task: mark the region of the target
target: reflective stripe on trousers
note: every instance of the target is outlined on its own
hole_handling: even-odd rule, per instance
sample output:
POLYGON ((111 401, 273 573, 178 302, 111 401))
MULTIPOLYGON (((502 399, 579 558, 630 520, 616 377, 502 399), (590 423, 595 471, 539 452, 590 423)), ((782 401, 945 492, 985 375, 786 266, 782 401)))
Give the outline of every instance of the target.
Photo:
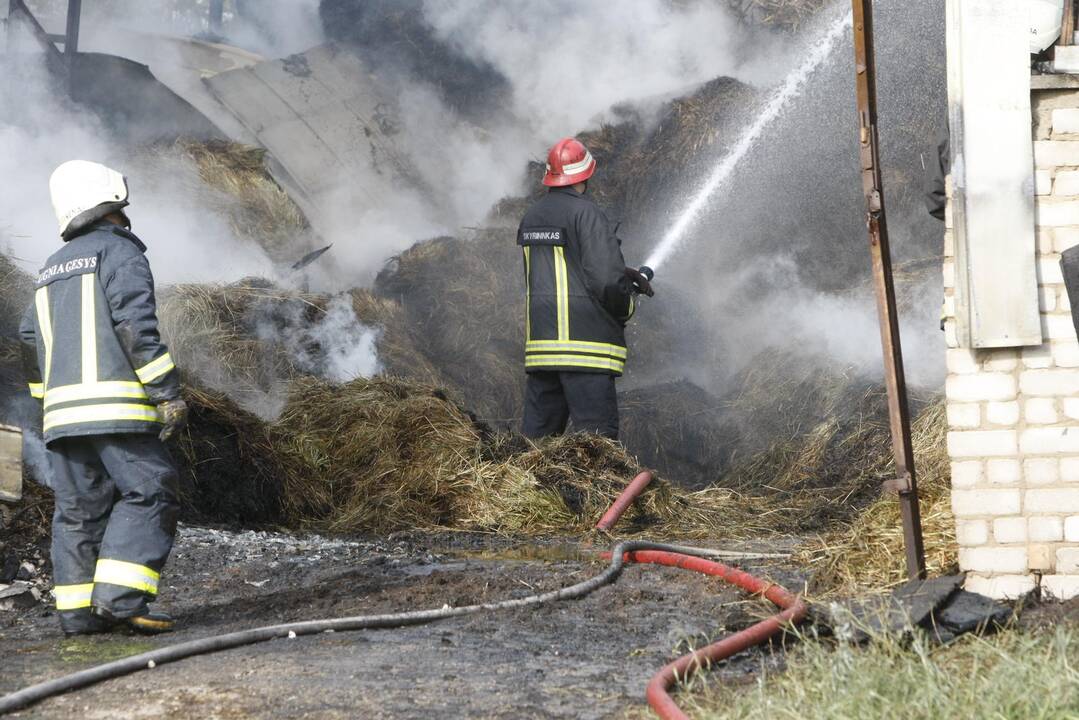
POLYGON ((129 562, 107 559, 98 559, 94 580, 95 583, 106 583, 134 589, 154 595, 157 593, 160 574, 148 567, 129 562))
POLYGON ((57 611, 69 610, 75 610, 90 607, 94 584, 89 583, 70 585, 55 585, 54 590, 57 611))

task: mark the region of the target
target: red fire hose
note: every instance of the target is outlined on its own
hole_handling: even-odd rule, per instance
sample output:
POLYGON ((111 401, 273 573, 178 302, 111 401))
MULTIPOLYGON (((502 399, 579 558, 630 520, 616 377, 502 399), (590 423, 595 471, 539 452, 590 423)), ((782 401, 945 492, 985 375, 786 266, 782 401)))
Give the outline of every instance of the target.
POLYGON ((649 484, 653 477, 650 471, 645 470, 637 475, 604 514, 596 526, 597 530, 609 531, 617 522, 625 511, 649 484))
MULTIPOLYGON (((806 616, 807 608, 802 599, 776 584, 761 580, 743 571, 705 558, 674 552, 654 550, 638 550, 625 553, 624 559, 628 562, 659 564, 693 571, 714 576, 754 594, 760 594, 783 610, 752 626, 719 641, 689 653, 668 664, 652 677, 646 689, 646 700, 659 717, 665 720, 688 720, 688 716, 679 709, 668 691, 680 680, 684 681, 707 664, 725 659, 762 643, 783 630, 788 625, 800 622, 806 616)), ((597 528, 608 531, 625 510, 651 481, 651 473, 643 472, 634 479, 606 513, 597 528)))
POLYGON ((644 550, 626 553, 626 561, 658 564, 686 569, 714 576, 755 594, 760 594, 784 610, 735 634, 687 654, 668 664, 652 677, 647 687, 646 698, 657 715, 664 720, 680 720, 687 719, 668 692, 677 682, 685 680, 707 664, 725 659, 764 642, 781 631, 790 624, 800 622, 805 616, 807 609, 803 601, 779 585, 765 582, 745 572, 707 559, 669 552, 644 550))
MULTIPOLYGON (((695 651, 665 666, 649 683, 646 694, 649 704, 663 720, 686 718, 668 693, 679 679, 685 679, 701 668, 704 663, 721 660, 763 642, 783 629, 786 624, 797 622, 805 616, 806 608, 802 600, 781 587, 758 579, 740 570, 691 554, 696 549, 642 541, 623 541, 614 545, 613 553, 604 553, 611 561, 607 569, 597 576, 562 589, 498 602, 392 614, 306 621, 254 628, 167 646, 100 665, 40 683, 0 697, 0 715, 65 692, 186 658, 286 637, 291 638, 328 632, 409 626, 488 611, 533 606, 547 602, 581 597, 616 580, 626 562, 650 563, 677 567, 715 576, 751 592, 760 594, 785 610, 768 619, 723 640, 695 651)), ((609 529, 651 480, 651 473, 639 474, 604 516, 599 527, 609 529)))

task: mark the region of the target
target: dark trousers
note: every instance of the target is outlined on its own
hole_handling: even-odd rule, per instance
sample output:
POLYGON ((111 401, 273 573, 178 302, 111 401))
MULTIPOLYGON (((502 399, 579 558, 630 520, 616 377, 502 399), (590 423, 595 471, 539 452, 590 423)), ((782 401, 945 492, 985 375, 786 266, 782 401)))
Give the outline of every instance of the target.
POLYGON ((618 439, 619 423, 615 376, 603 373, 539 371, 527 375, 522 433, 532 439, 561 434, 566 430, 567 421, 572 420, 574 431, 594 433, 612 439, 618 439))
POLYGON ((52 545, 55 590, 60 621, 66 632, 78 631, 88 623, 92 607, 121 618, 142 614, 157 592, 159 576, 171 549, 178 519, 177 472, 165 446, 154 434, 120 434, 62 438, 49 444, 48 456, 54 478, 55 504, 52 545))

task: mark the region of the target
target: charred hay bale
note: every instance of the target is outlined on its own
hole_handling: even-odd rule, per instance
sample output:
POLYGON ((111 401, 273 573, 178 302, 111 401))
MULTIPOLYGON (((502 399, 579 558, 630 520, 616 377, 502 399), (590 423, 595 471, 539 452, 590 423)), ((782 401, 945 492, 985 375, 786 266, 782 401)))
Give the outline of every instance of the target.
POLYGON ((374 290, 379 297, 395 300, 402 309, 412 344, 437 371, 455 399, 466 403, 481 418, 502 425, 515 424, 522 408, 524 378, 522 357, 524 318, 521 258, 511 229, 479 230, 473 240, 442 238, 417 244, 399 256, 376 278, 374 290))
POLYGON ((698 489, 713 484, 726 470, 734 440, 728 437, 723 423, 722 402, 701 388, 683 379, 638 388, 620 393, 620 440, 647 467, 654 468, 680 486, 698 489))
POLYGON ((33 296, 33 280, 29 274, 18 268, 10 258, 0 253, 0 337, 13 338, 17 337, 19 323, 33 296))
POLYGON ((407 322, 407 315, 398 300, 376 296, 370 289, 355 289, 350 292, 354 312, 361 322, 379 330, 377 345, 378 357, 383 369, 382 374, 405 379, 421 384, 439 386, 445 385, 441 372, 423 352, 414 332, 407 322))
POLYGON ((22 424, 18 419, 36 414, 36 402, 31 400, 27 392, 22 364, 22 350, 18 335, 19 324, 33 297, 33 279, 16 266, 10 258, 0 253, 0 422, 22 424))
MULTIPOLYGON (((179 285, 166 288, 161 294, 158 309, 163 335, 179 367, 187 370, 187 380, 199 386, 223 390, 247 408, 262 408, 267 396, 279 393, 283 385, 300 375, 305 368, 299 367, 297 348, 289 340, 303 344, 302 329, 313 324, 325 314, 326 298, 282 289, 265 280, 250 279, 227 285, 179 285)), ((271 407, 266 414, 273 414, 271 407)))
MULTIPOLYGON (((775 529, 789 532, 828 531, 857 517, 880 498, 882 483, 894 475, 886 393, 882 386, 848 369, 823 370, 807 360, 781 354, 762 358, 743 374, 738 393, 726 399, 729 409, 724 421, 737 443, 741 460, 736 459, 719 483, 746 495, 767 496, 785 509, 775 529)), ((911 396, 911 413, 916 419, 918 452, 930 458, 943 451, 943 441, 934 431, 936 397, 911 396)))
POLYGON ((815 16, 826 4, 825 0, 726 0, 727 4, 746 22, 763 25, 767 27, 793 33, 812 20, 815 16))
POLYGON ((282 509, 282 480, 265 422, 253 414, 242 410, 224 394, 185 386, 184 397, 190 408, 189 425, 173 444, 173 454, 180 472, 182 517, 190 521, 236 524, 254 526, 280 524, 285 518, 282 509))
POLYGON ((696 177, 709 168, 732 137, 741 116, 735 109, 751 106, 759 91, 732 78, 717 78, 666 104, 657 122, 633 113, 624 113, 622 121, 603 125, 596 131, 582 133, 580 137, 597 159, 597 171, 589 190, 607 210, 610 216, 626 223, 627 234, 655 231, 656 219, 649 216, 658 208, 675 207, 675 201, 685 190, 677 178, 696 177))
MULTIPOLYGON (((333 385, 307 378, 294 381, 284 413, 269 427, 270 451, 282 480, 284 519, 288 526, 337 533, 446 528, 530 534, 588 530, 640 469, 636 461, 619 444, 590 435, 571 435, 534 444, 509 433, 491 434, 435 388, 382 377, 333 385)), ((716 528, 721 520, 717 508, 727 510, 732 494, 725 490, 697 501, 658 478, 626 516, 623 530, 663 527, 685 533, 689 529, 716 528)))
POLYGON ((29 561, 35 565, 38 577, 47 576, 51 571, 50 541, 54 503, 52 491, 32 480, 28 473, 24 472, 23 495, 19 502, 14 504, 0 504, 0 584, 9 583, 14 580, 22 562, 29 561))

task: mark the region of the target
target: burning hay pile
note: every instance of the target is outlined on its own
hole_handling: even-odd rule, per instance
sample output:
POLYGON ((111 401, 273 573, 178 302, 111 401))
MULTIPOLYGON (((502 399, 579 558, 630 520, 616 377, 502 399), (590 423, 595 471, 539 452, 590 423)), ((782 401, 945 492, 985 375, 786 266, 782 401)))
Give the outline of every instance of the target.
MULTIPOLYGON (((178 445, 189 517, 208 521, 271 524, 343 533, 422 528, 452 528, 526 534, 586 531, 638 470, 636 456, 676 484, 658 480, 629 512, 619 531, 725 539, 820 531, 822 540, 805 551, 827 586, 852 583, 851 559, 870 564, 879 577, 893 577, 896 563, 878 548, 893 510, 880 497, 880 481, 889 475, 890 452, 881 389, 852 376, 803 368, 788 356, 752 363, 731 396, 716 398, 681 377, 688 363, 700 367, 722 364, 674 288, 662 288, 664 302, 645 305, 630 331, 631 375, 623 383, 623 447, 594 437, 574 436, 533 445, 511 433, 522 407, 522 267, 513 229, 528 198, 508 198, 493 211, 487 228, 469 230, 468 236, 421 242, 392 260, 372 286, 337 297, 302 293, 254 279, 225 286, 180 285, 161 292, 160 313, 164 332, 184 376, 193 421, 178 445), (380 375, 348 382, 328 381, 322 340, 312 332, 342 296, 360 322, 377 329, 380 375)), ((664 220, 653 210, 671 205, 671 175, 693 176, 718 153, 736 118, 728 108, 747 105, 755 90, 721 78, 661 108, 654 123, 646 123, 631 109, 620 110, 616 121, 585 137, 601 165, 591 191, 626 225, 626 256, 632 262, 664 220)), ((234 201, 226 206, 235 232, 258 242, 277 263, 312 248, 303 216, 265 173, 261 153, 238 145, 179 143, 165 151, 185 157, 205 186, 234 201)), ((941 413, 931 405, 919 417, 921 455, 940 454, 941 413)), ((921 471, 935 509, 944 495, 946 463, 921 471)), ((944 532, 946 515, 927 506, 926 516, 944 532)))
MULTIPOLYGON (((617 444, 593 436, 573 435, 534 445, 513 434, 492 432, 435 388, 387 378, 359 379, 339 386, 304 377, 292 383, 285 409, 275 421, 266 422, 237 409, 220 395, 190 391, 187 398, 194 408, 194 422, 181 440, 186 493, 199 517, 281 523, 292 527, 339 533, 446 528, 530 534, 584 531, 590 528, 638 470, 638 464, 617 444)), ((627 516, 622 527, 672 532, 721 531, 725 523, 724 510, 735 496, 725 491, 690 494, 658 479, 627 516)))
POLYGON ((283 392, 283 386, 309 368, 297 367, 302 357, 290 352, 283 340, 290 340, 290 331, 312 326, 326 313, 327 297, 286 290, 264 280, 250 279, 224 286, 202 285, 179 285, 166 288, 160 295, 158 311, 164 337, 179 367, 198 374, 185 379, 192 385, 224 390, 243 407, 268 415, 278 411, 268 399, 283 392))
MULTIPOLYGON (((417 357, 438 369, 439 377, 457 401, 464 402, 483 419, 503 425, 514 423, 522 408, 524 379, 522 358, 524 318, 522 301, 523 283, 520 252, 515 243, 515 229, 491 228, 477 231, 471 239, 441 238, 418 244, 392 260, 390 265, 375 279, 374 294, 398 304, 404 332, 388 330, 399 342, 407 337, 412 350, 409 357, 417 357)), ((404 363, 390 369, 405 377, 414 377, 412 370, 404 363)), ((384 324, 382 318, 372 318, 373 323, 384 324)))

